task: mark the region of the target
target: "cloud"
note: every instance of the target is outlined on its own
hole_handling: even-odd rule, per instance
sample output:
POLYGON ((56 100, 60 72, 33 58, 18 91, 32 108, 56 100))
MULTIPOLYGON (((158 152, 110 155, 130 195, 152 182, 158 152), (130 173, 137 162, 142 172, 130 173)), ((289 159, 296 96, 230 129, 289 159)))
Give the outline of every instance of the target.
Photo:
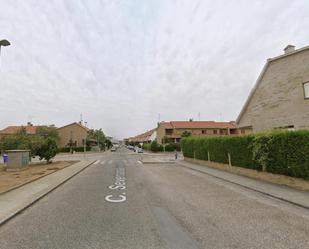
POLYGON ((12 124, 24 124, 31 118, 34 123, 63 125, 78 120, 81 112, 91 128, 103 128, 107 134, 118 137, 130 136, 155 126, 160 112, 162 120, 178 120, 196 118, 199 112, 202 119, 217 120, 235 120, 266 59, 281 54, 284 46, 291 43, 299 47, 308 45, 307 30, 309 5, 307 1, 236 1, 197 1, 190 0, 166 1, 162 0, 140 1, 136 0, 102 1, 61 0, 49 1, 8 1, 0 0, 0 38, 7 38, 12 42, 12 46, 3 49, 0 61, 0 87, 1 91, 0 120, 0 127, 12 124))

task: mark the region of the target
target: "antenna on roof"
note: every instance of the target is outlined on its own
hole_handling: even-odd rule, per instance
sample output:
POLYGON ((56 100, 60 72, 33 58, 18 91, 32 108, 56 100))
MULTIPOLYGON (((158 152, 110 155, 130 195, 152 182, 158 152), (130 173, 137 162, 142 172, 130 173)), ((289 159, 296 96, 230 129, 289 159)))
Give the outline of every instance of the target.
POLYGON ((82 126, 83 121, 82 112, 80 115, 80 120, 79 122, 82 126))

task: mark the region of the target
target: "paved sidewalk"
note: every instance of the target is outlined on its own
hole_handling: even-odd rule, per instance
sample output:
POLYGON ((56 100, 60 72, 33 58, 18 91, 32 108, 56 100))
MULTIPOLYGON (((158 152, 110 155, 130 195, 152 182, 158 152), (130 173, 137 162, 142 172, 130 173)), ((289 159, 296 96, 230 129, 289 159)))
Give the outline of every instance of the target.
POLYGON ((181 160, 177 161, 177 163, 182 166, 204 173, 244 187, 267 195, 278 199, 283 200, 296 205, 309 209, 309 192, 307 191, 297 190, 286 186, 273 184, 271 183, 261 181, 247 177, 216 169, 191 163, 181 160))
POLYGON ((82 161, 48 175, 44 177, 13 190, 0 195, 0 225, 1 225, 14 216, 32 204, 36 201, 41 198, 78 173, 83 170, 94 162, 94 160, 89 160, 85 161, 82 161))

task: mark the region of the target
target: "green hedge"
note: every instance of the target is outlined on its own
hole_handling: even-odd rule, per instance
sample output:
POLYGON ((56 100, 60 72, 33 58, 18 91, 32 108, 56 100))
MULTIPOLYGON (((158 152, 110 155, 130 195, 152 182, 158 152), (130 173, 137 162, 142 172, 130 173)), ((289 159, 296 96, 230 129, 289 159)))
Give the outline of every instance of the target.
MULTIPOLYGON (((70 148, 68 147, 62 147, 64 148, 60 148, 59 147, 58 152, 66 153, 69 153, 70 152, 70 148)), ((84 147, 73 147, 72 149, 76 152, 84 152, 84 147)), ((87 146, 86 149, 86 151, 90 151, 91 149, 91 147, 87 146)))
POLYGON ((169 143, 165 145, 165 151, 170 152, 172 152, 176 150, 176 151, 180 151, 181 150, 180 143, 169 143))
POLYGON ((292 132, 284 131, 275 131, 270 133, 258 134, 255 138, 253 142, 253 155, 255 160, 266 169, 266 171, 277 174, 280 174, 307 179, 309 179, 309 131, 301 130, 292 132))
POLYGON ((195 158, 202 160, 208 160, 208 152, 211 161, 228 164, 228 153, 230 154, 232 165, 247 168, 259 170, 263 170, 273 173, 309 179, 309 131, 272 131, 272 132, 254 135, 244 136, 215 137, 199 138, 188 137, 181 140, 181 146, 185 157, 195 158))

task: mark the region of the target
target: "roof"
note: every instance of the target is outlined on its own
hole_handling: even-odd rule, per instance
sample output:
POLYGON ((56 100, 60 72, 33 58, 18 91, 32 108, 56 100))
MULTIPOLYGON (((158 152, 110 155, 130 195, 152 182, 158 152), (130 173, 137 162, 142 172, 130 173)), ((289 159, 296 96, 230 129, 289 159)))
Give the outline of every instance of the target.
POLYGON ((58 130, 72 125, 77 125, 86 130, 86 131, 90 130, 88 128, 84 126, 77 122, 74 122, 72 123, 58 128, 58 130))
POLYGON ((0 134, 7 135, 15 134, 19 132, 23 129, 25 129, 27 135, 28 134, 36 134, 36 129, 41 126, 38 126, 27 125, 25 126, 9 126, 5 128, 2 130, 0 130, 0 134))
POLYGON ((168 122, 161 122, 160 125, 167 129, 193 129, 220 128, 236 128, 234 122, 225 122, 207 121, 172 121, 168 122))
POLYGON ((152 129, 144 133, 138 135, 134 137, 129 138, 129 140, 136 142, 146 142, 150 140, 150 138, 155 131, 156 131, 156 128, 152 129))
MULTIPOLYGON (((241 110, 241 111, 236 120, 237 125, 238 124, 245 111, 249 104, 255 92, 259 86, 266 72, 266 71, 269 66, 271 62, 288 57, 307 50, 309 49, 309 46, 305 46, 305 47, 298 49, 295 50, 291 52, 287 53, 271 58, 267 59, 267 61, 262 70, 259 76, 256 81, 254 86, 250 92, 248 97, 244 105, 241 110)), ((293 45, 288 45, 285 49, 290 46, 292 46, 293 45)))

